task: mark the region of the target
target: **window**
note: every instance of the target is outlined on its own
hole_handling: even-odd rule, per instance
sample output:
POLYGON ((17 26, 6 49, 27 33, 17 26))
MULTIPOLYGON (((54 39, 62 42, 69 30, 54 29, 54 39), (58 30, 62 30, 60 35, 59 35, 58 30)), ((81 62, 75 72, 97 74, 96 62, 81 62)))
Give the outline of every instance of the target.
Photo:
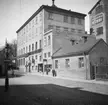
POLYGON ((78 33, 82 33, 82 29, 81 31, 79 28, 78 33))
POLYGON ((40 41, 40 50, 42 48, 41 43, 42 41, 40 39, 39 43, 40 41))
POLYGON ((42 21, 42 13, 40 13, 40 21, 42 21))
POLYGON ((99 13, 103 12, 103 7, 104 6, 100 5, 95 9, 95 14, 99 14, 99 13))
POLYGON ((48 14, 48 19, 53 20, 53 14, 51 13, 48 14))
POLYGON ((51 30, 49 29, 53 29, 53 25, 48 25, 48 29, 51 30))
POLYGON ((33 55, 32 58, 32 63, 35 63, 35 60, 33 55))
POLYGON ((82 25, 82 19, 78 19, 78 24, 81 25, 82 25))
POLYGON ((65 67, 68 68, 70 67, 70 63, 69 65, 70 61, 69 59, 65 59, 65 67))
POLYGON ((99 27, 98 29, 97 27, 97 36, 103 34, 103 27, 99 27))
POLYGON ((24 35, 26 30, 24 27, 24 35))
POLYGON ((104 57, 100 57, 100 64, 104 64, 105 62, 105 58, 104 57))
POLYGON ((71 24, 75 24, 75 18, 73 17, 71 17, 71 24))
POLYGON ((79 60, 79 68, 85 67, 84 66, 84 57, 80 57, 79 60))
POLYGON ((29 24, 29 31, 31 28, 31 21, 29 24))
POLYGON ((25 48, 23 48, 23 52, 24 50, 23 54, 25 54, 25 48))
POLYGON ((38 17, 36 15, 36 19, 35 24, 39 23, 38 22, 38 17))
POLYGON ((35 55, 35 59, 37 60, 37 55, 35 55))
POLYGON ((25 65, 25 58, 23 58, 23 65, 25 65))
POLYGON ((32 21, 32 27, 34 27, 34 18, 32 21))
POLYGON ((44 58, 46 58, 47 57, 45 52, 44 54, 44 58))
POLYGON ((49 35, 48 37, 48 45, 52 44, 51 43, 51 39, 49 35))
POLYGON ((32 44, 32 52, 34 49, 34 44, 32 44))
POLYGON ((31 50, 31 45, 29 45, 29 53, 31 50))
POLYGON ((64 31, 66 31, 67 33, 68 29, 67 27, 66 27, 64 27, 64 31))
POLYGON ((47 44, 47 39, 48 38, 44 37, 44 46, 48 45, 47 44))
POLYGON ((64 22, 68 23, 68 16, 66 14, 64 17, 64 22))
POLYGON ((58 60, 55 60, 55 67, 57 70, 58 66, 58 60))
POLYGON ((71 28, 71 32, 75 32, 75 29, 73 28, 71 28))
POLYGON ((28 32, 28 24, 26 27, 26 32, 28 32))
POLYGON ((56 31, 59 32, 60 30, 60 26, 56 26, 56 31))
POLYGON ((28 51, 28 47, 26 45, 26 54, 28 51))
POLYGON ((35 44, 35 50, 37 50, 37 41, 35 44))
POLYGON ((51 53, 49 51, 48 53, 48 57, 51 57, 51 53))
POLYGON ((40 62, 42 60, 42 56, 40 54, 40 62))

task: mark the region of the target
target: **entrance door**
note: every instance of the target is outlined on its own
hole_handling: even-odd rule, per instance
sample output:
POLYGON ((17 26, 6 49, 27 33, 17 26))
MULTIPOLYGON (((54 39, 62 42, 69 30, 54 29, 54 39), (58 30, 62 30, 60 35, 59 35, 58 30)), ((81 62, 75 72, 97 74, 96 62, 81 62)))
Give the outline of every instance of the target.
POLYGON ((38 64, 38 72, 43 72, 43 64, 38 64))
POLYGON ((90 75, 91 79, 95 79, 95 66, 90 63, 90 75))

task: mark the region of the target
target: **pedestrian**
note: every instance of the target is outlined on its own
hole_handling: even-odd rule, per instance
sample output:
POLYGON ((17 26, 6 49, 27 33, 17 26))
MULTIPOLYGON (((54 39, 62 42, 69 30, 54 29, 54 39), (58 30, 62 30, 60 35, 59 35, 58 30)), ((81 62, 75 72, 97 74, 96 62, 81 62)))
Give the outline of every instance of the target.
POLYGON ((56 76, 56 72, 54 68, 52 71, 53 78, 54 77, 56 76))

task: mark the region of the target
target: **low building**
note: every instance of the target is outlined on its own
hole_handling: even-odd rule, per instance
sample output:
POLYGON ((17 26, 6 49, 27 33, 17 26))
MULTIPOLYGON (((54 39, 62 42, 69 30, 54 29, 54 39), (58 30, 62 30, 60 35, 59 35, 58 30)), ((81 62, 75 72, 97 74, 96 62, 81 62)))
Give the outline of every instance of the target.
MULTIPOLYGON (((72 45, 68 40, 64 38, 62 41, 60 38, 61 42, 57 40, 59 40, 59 36, 55 39, 56 46, 59 46, 58 51, 57 51, 52 55, 53 61, 53 69, 55 69, 57 73, 57 75, 64 77, 82 79, 95 79, 96 77, 96 69, 94 68, 98 67, 98 68, 101 72, 102 70, 102 69, 100 70, 101 67, 98 66, 103 66, 108 65, 108 45, 103 41, 105 40, 101 39, 96 40, 95 37, 89 36, 88 35, 87 40, 86 42, 72 45)), ((108 68, 104 70, 103 71, 105 71, 105 76, 108 72, 108 68)), ((103 75, 100 75, 100 79, 102 76, 103 75)))
POLYGON ((101 78, 106 78, 108 77, 104 77, 108 74, 107 68, 108 62, 108 46, 104 41, 103 39, 96 39, 96 37, 91 35, 84 34, 80 34, 80 35, 62 31, 63 32, 56 32, 55 30, 51 30, 47 32, 46 32, 44 36, 43 55, 44 53, 43 59, 45 62, 44 66, 43 67, 46 65, 48 66, 52 66, 52 69, 55 69, 57 73, 58 76, 70 78, 90 79, 101 78), (101 75, 99 72, 102 72, 101 75), (97 74, 98 72, 100 74, 97 74), (95 72, 97 71, 97 73, 95 72), (96 68, 97 66, 97 69, 96 68), (97 70, 98 69, 98 71, 97 70))

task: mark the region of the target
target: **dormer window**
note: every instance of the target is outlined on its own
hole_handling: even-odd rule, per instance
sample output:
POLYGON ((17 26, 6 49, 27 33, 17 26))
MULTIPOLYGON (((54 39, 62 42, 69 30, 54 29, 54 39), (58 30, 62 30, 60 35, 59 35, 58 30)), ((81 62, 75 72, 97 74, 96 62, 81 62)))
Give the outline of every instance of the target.
POLYGON ((72 39, 70 40, 73 46, 75 44, 75 40, 72 39))
POLYGON ((87 36, 83 36, 84 42, 84 43, 87 42, 87 36))

